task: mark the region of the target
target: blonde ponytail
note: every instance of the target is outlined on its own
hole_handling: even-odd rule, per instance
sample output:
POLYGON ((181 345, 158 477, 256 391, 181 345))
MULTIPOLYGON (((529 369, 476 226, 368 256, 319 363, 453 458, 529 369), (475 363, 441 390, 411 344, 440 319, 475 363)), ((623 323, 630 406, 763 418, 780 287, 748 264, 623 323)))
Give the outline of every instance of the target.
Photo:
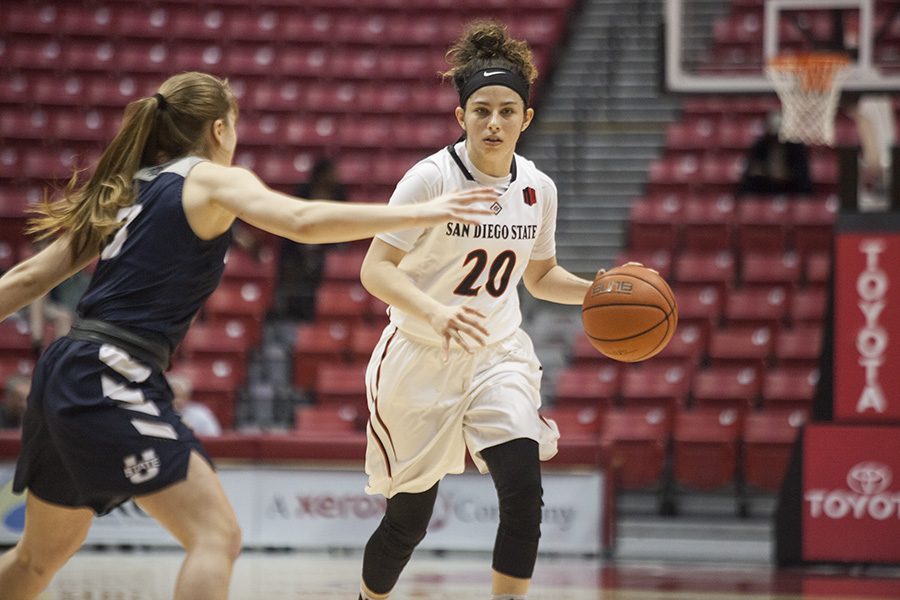
POLYGON ((87 250, 98 252, 120 225, 117 213, 134 202, 134 175, 141 168, 155 165, 184 156, 192 152, 203 152, 204 128, 214 120, 228 118, 229 111, 237 112, 236 100, 226 81, 204 73, 188 72, 171 77, 161 86, 159 94, 131 102, 126 108, 122 126, 100 158, 93 174, 86 183, 81 183, 81 173, 76 171, 69 180, 60 199, 52 201, 46 197, 34 210, 35 216, 29 220, 28 232, 41 240, 68 232, 72 237, 73 260, 87 250))

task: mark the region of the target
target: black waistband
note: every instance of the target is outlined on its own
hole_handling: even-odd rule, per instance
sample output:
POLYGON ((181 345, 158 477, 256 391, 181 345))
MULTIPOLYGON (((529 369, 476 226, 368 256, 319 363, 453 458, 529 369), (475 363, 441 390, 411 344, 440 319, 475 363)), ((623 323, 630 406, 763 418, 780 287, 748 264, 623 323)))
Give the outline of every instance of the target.
POLYGON ((164 372, 170 366, 170 350, 167 344, 161 341, 156 341, 134 333, 120 327, 100 320, 78 318, 72 326, 67 336, 72 339, 111 344, 125 351, 133 357, 146 363, 155 369, 164 372))

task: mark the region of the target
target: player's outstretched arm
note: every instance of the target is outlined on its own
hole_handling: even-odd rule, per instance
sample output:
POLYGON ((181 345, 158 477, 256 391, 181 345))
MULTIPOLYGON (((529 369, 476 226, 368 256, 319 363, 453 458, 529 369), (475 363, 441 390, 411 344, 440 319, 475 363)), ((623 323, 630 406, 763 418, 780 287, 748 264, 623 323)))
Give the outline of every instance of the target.
POLYGON ((195 193, 199 191, 212 205, 250 224, 280 236, 302 243, 332 243, 369 238, 378 233, 420 227, 431 227, 451 220, 466 223, 478 223, 482 217, 493 213, 486 207, 497 198, 494 192, 486 188, 450 193, 421 204, 397 207, 376 204, 336 202, 320 200, 303 200, 271 190, 251 172, 240 167, 225 167, 211 163, 202 163, 195 166, 188 178, 195 193))
POLYGON ((53 288, 85 267, 96 257, 97 252, 87 251, 73 260, 69 236, 62 236, 36 255, 16 265, 0 277, 0 321, 49 292, 53 288))

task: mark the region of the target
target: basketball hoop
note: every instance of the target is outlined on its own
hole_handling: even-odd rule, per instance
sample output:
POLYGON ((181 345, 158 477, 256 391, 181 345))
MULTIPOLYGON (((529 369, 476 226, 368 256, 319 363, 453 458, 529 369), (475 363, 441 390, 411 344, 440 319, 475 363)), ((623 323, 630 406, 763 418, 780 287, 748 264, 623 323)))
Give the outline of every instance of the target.
POLYGON ((850 61, 847 56, 837 53, 810 53, 791 55, 779 55, 769 61, 765 72, 772 82, 783 107, 782 123, 779 136, 782 141, 832 145, 834 141, 834 121, 841 85, 849 73, 850 61))

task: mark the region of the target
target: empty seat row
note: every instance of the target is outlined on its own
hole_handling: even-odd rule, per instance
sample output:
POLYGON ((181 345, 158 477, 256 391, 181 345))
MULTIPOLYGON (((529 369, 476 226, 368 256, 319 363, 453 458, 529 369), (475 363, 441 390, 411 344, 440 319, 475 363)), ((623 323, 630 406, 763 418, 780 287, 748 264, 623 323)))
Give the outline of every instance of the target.
MULTIPOLYGON (((3 19, 5 32, 77 37, 101 37, 114 39, 207 40, 214 42, 225 40, 279 42, 359 44, 405 46, 446 46, 459 36, 466 22, 472 19, 472 14, 448 12, 383 11, 309 10, 296 6, 249 11, 244 7, 199 7, 187 4, 173 4, 148 8, 137 6, 101 6, 87 10, 83 7, 25 6, 4 10, 3 19)), ((548 10, 505 11, 504 20, 514 35, 524 37, 535 47, 555 43, 565 25, 566 11, 552 8, 548 10)))
POLYGON ((785 474, 797 432, 807 419, 808 412, 783 410, 741 413, 728 409, 721 410, 711 409, 678 410, 670 415, 653 408, 619 408, 607 410, 600 408, 576 408, 572 409, 545 409, 544 414, 556 420, 563 436, 597 436, 612 468, 617 488, 623 490, 660 490, 670 483, 679 489, 709 491, 730 488, 739 491, 777 491, 785 474))

